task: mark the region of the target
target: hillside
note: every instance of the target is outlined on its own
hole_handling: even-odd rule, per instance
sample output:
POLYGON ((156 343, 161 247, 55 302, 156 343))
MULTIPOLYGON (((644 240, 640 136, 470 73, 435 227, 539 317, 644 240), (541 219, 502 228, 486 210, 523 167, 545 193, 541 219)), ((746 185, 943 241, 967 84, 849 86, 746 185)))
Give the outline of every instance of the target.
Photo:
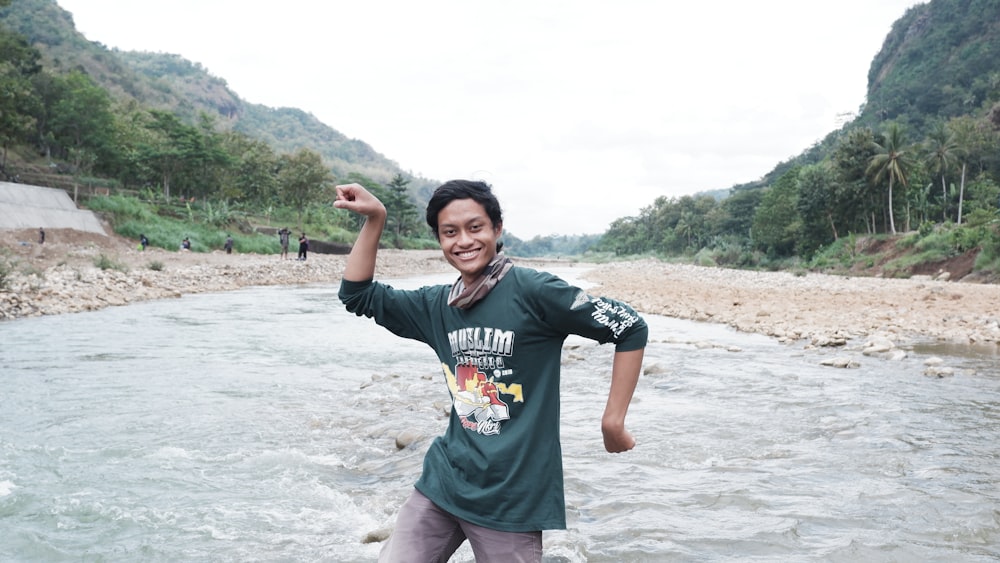
POLYGON ((879 53, 875 56, 868 74, 867 103, 856 125, 872 125, 885 120, 902 120, 918 135, 923 135, 934 121, 968 114, 986 105, 989 110, 997 102, 1000 83, 1000 0, 937 0, 912 7, 894 24, 879 53))
POLYGON ((378 182, 387 183, 397 172, 411 180, 409 188, 418 197, 437 181, 414 176, 361 140, 349 138, 310 114, 295 108, 273 108, 247 102, 229 88, 224 79, 212 75, 198 63, 168 53, 129 52, 108 49, 98 41, 90 41, 77 31, 71 14, 59 7, 55 0, 14 0, 9 8, 0 9, 0 24, 28 38, 29 42, 42 53, 44 67, 54 72, 83 71, 120 101, 132 100, 142 106, 170 111, 189 123, 194 123, 202 112, 213 117, 219 127, 231 129, 268 143, 277 151, 289 153, 306 146, 320 154, 336 176, 343 177, 352 172, 362 174, 378 182))

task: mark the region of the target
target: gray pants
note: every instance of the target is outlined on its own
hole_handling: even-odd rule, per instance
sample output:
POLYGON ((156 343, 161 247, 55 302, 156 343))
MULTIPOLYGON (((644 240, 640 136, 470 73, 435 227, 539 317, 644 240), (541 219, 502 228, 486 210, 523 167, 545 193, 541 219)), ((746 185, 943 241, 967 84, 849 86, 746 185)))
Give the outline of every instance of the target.
POLYGON ((472 524, 443 511, 415 488, 412 494, 400 509, 394 531, 381 550, 379 563, 445 563, 467 538, 470 543, 477 563, 540 563, 542 559, 542 531, 520 533, 497 531, 472 524))

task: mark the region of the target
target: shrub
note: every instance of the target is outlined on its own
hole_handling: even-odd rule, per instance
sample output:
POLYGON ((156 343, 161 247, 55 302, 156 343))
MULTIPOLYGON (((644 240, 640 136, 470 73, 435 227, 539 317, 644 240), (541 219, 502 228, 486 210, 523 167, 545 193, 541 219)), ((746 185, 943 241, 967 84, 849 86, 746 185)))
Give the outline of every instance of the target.
POLYGON ((929 235, 934 231, 935 225, 932 221, 925 221, 920 224, 918 231, 919 237, 923 238, 929 235))
POLYGON ((15 264, 6 254, 0 256, 0 289, 5 289, 9 286, 11 274, 13 273, 15 264))
POLYGON ((157 261, 153 260, 147 264, 148 269, 155 271, 164 271, 164 265, 161 261, 157 261))
POLYGON ((703 248, 694 256, 693 261, 697 266, 714 267, 718 265, 716 261, 713 257, 713 253, 710 250, 703 248))
POLYGON ((123 272, 127 272, 127 268, 123 263, 116 261, 109 257, 101 253, 97 258, 94 259, 94 266, 102 270, 114 270, 123 272))

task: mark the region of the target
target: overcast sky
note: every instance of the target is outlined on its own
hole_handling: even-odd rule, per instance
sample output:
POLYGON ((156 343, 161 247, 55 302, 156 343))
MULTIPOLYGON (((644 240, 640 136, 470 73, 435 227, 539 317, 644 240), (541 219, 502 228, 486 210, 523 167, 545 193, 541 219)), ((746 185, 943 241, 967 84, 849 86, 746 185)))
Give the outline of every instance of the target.
POLYGON ((504 205, 506 230, 524 239, 537 235, 602 233, 615 218, 635 215, 658 196, 682 196, 753 181, 839 127, 843 113, 855 113, 864 102, 869 67, 891 27, 917 0, 711 0, 680 2, 669 0, 506 0, 405 0, 249 2, 245 0, 57 0, 87 38, 113 48, 178 54, 203 66, 249 103, 303 109, 349 137, 362 140, 409 172, 436 180, 471 178, 491 182, 504 205))

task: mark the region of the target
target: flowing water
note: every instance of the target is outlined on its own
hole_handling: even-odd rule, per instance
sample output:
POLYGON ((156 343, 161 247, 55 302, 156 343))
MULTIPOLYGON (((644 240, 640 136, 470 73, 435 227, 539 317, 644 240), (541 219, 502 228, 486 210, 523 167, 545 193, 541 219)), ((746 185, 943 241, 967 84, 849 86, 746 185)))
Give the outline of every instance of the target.
MULTIPOLYGON (((398 337, 341 309, 334 286, 256 288, 150 302, 92 312, 0 323, 0 561, 373 561, 381 544, 365 539, 391 528, 395 511, 416 481, 424 449, 446 424, 447 390, 429 348, 398 337), (416 433, 416 443, 398 451, 394 439, 403 432, 416 433)), ((654 371, 641 379, 628 420, 639 446, 628 454, 605 454, 599 429, 613 348, 574 338, 567 342, 563 380, 563 434, 569 530, 545 532, 545 561, 991 561, 1000 558, 1000 365, 995 350, 914 349, 902 362, 870 358, 847 351, 806 350, 717 326, 650 316, 651 336, 645 363, 654 371), (924 358, 941 353, 957 375, 945 378, 923 376, 924 358), (822 368, 821 359, 847 353, 860 359, 859 369, 822 368)), ((399 280, 397 286, 413 287, 443 278, 399 280)), ((452 560, 473 561, 466 545, 452 560)))

